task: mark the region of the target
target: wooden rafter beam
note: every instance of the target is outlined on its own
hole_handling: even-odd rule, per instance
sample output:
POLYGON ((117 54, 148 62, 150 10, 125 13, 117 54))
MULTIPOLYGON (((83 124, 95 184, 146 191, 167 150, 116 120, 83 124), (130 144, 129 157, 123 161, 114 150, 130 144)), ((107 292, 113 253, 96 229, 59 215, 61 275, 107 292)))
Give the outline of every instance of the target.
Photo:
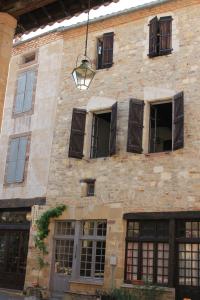
POLYGON ((17 18, 18 17, 21 15, 28 13, 37 9, 45 6, 54 2, 56 2, 56 0, 33 0, 35 1, 29 0, 17 0, 19 1, 14 0, 8 1, 4 1, 0 0, 0 11, 9 13, 15 17, 17 18))

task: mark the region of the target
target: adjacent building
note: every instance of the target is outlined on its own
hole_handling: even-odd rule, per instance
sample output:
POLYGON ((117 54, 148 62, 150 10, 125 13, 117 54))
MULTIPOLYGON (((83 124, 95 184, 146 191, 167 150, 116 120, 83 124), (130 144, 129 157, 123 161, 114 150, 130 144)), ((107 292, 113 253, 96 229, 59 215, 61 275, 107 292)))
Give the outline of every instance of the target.
MULTIPOLYGON (((64 203, 68 208, 58 220, 52 220, 47 242, 49 253, 46 258, 50 264, 41 273, 40 283, 52 293, 64 293, 67 300, 73 295, 80 299, 86 294, 96 299, 96 291, 119 287, 137 290, 137 285, 157 285, 162 287, 162 299, 199 299, 200 289, 200 223, 199 146, 200 142, 199 125, 200 116, 199 91, 200 70, 198 46, 200 42, 199 33, 199 18, 200 4, 198 0, 158 1, 130 10, 95 20, 89 27, 88 55, 96 66, 96 75, 88 91, 80 91, 76 89, 71 76, 77 57, 83 50, 85 35, 85 25, 81 24, 59 30, 15 46, 11 63, 1 138, 1 199, 20 198, 45 198, 45 209, 64 203)), ((35 226, 31 226, 25 287, 32 285, 38 275, 36 265, 36 254, 33 241, 35 226)), ((39 207, 34 206, 31 217, 39 207)))

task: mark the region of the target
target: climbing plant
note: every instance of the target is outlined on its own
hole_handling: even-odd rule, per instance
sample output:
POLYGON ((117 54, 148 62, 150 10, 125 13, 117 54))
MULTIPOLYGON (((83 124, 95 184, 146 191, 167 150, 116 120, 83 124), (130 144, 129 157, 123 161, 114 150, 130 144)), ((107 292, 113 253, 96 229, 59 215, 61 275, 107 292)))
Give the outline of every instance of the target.
POLYGON ((37 227, 37 232, 35 236, 35 244, 36 248, 40 251, 45 255, 48 254, 47 247, 44 241, 47 236, 48 236, 49 232, 49 228, 50 220, 53 218, 59 217, 63 212, 66 208, 66 206, 64 205, 60 205, 54 208, 51 208, 43 213, 37 221, 36 223, 37 227))
POLYGON ((60 216, 66 208, 66 206, 64 205, 60 205, 54 208, 51 208, 43 213, 40 217, 36 222, 37 227, 37 231, 34 239, 35 243, 35 247, 40 251, 39 255, 37 256, 38 272, 37 281, 35 286, 40 287, 39 283, 40 275, 41 270, 45 267, 48 266, 48 262, 44 261, 44 256, 48 254, 47 246, 46 246, 45 242, 45 238, 48 236, 49 232, 49 227, 50 221, 52 218, 56 218, 60 216))

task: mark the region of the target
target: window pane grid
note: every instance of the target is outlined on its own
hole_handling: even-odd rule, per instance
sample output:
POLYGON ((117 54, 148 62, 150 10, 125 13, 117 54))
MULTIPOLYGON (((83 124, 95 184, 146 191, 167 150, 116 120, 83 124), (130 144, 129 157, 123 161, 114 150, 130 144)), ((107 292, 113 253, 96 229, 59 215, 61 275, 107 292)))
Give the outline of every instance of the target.
POLYGON ((63 221, 61 222, 57 222, 56 225, 56 235, 58 235, 73 236, 75 233, 75 222, 71 221, 63 221))
POLYGON ((105 250, 106 242, 104 241, 99 241, 97 242, 96 243, 96 255, 95 268, 95 272, 94 276, 97 278, 103 278, 104 274, 105 257, 105 250))
POLYGON ((200 286, 200 244, 189 244, 185 243, 183 244, 179 244, 179 284, 181 285, 194 286, 200 286))
POLYGON ((93 249, 92 251, 93 245, 93 241, 84 240, 82 241, 81 250, 81 254, 80 271, 80 276, 87 277, 91 277, 92 273, 92 255, 93 249))
POLYGON ((58 239, 56 240, 55 259, 55 271, 58 273, 63 273, 67 275, 71 275, 72 273, 73 252, 74 246, 74 241, 72 240, 62 240, 58 239))
POLYGON ((138 268, 138 243, 129 242, 127 246, 127 254, 126 271, 126 280, 128 281, 137 280, 138 268))
POLYGON ((160 284, 167 284, 168 282, 168 269, 169 251, 169 244, 165 243, 159 243, 158 246, 158 251, 157 249, 158 254, 157 265, 157 282, 160 284))
POLYGON ((153 272, 154 254, 154 244, 152 243, 143 243, 142 246, 142 280, 144 280, 146 282, 153 282, 153 272))

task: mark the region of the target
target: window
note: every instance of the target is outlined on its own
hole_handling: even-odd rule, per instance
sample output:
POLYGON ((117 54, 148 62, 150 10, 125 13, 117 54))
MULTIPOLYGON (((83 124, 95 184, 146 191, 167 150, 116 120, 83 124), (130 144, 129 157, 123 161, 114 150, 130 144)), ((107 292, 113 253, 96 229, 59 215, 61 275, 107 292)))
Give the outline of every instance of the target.
POLYGON ((55 272, 67 275, 72 275, 72 267, 73 259, 74 243, 75 225, 75 221, 61 221, 56 223, 55 244, 55 272))
POLYGON ((87 220, 82 222, 78 221, 59 221, 56 223, 55 238, 55 273, 61 273, 67 275, 74 276, 74 279, 79 278, 86 279, 101 280, 104 276, 105 255, 106 243, 107 222, 104 220, 87 220), (81 255, 77 255, 78 252, 81 255), (77 256, 80 259, 76 259, 77 256))
POLYGON ((198 299, 200 287, 200 217, 199 211, 192 212, 140 213, 128 213, 124 215, 124 219, 127 219, 126 249, 125 266, 125 282, 134 284, 139 280, 150 284, 174 287, 176 288, 176 295, 181 299, 189 298, 190 299, 198 299))
POLYGON ((30 53, 29 53, 23 56, 23 61, 22 59, 23 64, 26 64, 31 62, 35 62, 36 58, 36 53, 34 52, 30 53))
MULTIPOLYGON (((90 157, 93 158, 111 156, 116 153, 116 144, 117 122, 117 102, 111 107, 109 112, 94 113, 92 131, 91 146, 90 157)), ((71 130, 69 146, 69 151, 68 156, 70 157, 82 159, 83 158, 84 138, 85 134, 86 114, 87 114, 86 110, 74 108, 73 110, 71 126, 71 130)))
POLYGON ((34 91, 36 80, 36 71, 34 70, 29 70, 22 73, 18 76, 17 85, 16 95, 15 99, 14 108, 14 114, 16 115, 22 113, 24 113, 30 111, 32 107, 34 91))
POLYGON ((6 175, 6 183, 18 183, 23 182, 24 178, 25 164, 26 163, 27 149, 29 138, 29 136, 22 136, 20 137, 12 138, 10 141, 8 152, 7 162, 6 175))
POLYGON ((170 54, 172 51, 172 18, 171 16, 167 16, 165 17, 161 17, 159 20, 156 16, 150 21, 149 26, 149 57, 153 57, 157 56, 170 54))
POLYGON ((95 180, 90 180, 92 181, 88 181, 86 182, 87 186, 87 196, 94 196, 95 192, 95 180))
POLYGON ((172 150, 172 103, 166 103, 162 104, 156 104, 150 105, 150 124, 149 149, 151 153, 157 152, 170 151, 172 150))
POLYGON ((126 250, 125 282, 131 282, 135 280, 140 280, 154 284, 168 285, 168 276, 169 254, 169 221, 128 221, 127 229, 126 250))
POLYGON ((109 68, 112 66, 113 62, 113 50, 114 34, 115 33, 111 32, 103 35, 103 37, 98 38, 97 43, 97 69, 100 69, 109 68))
POLYGON ((82 223, 81 242, 81 247, 80 270, 80 276, 82 277, 103 278, 104 274, 105 256, 106 240, 105 242, 106 236, 106 228, 107 226, 105 221, 85 221, 82 223))
MULTIPOLYGON (((168 151, 180 149, 184 147, 184 95, 182 91, 173 97, 171 101, 158 102, 147 104, 146 106, 150 105, 149 122, 149 149, 145 149, 152 153, 157 152, 168 151)), ((144 112, 144 101, 136 99, 130 99, 129 108, 128 132, 127 145, 127 152, 139 153, 143 153, 143 134, 144 112)))
POLYGON ((94 158, 101 157, 105 157, 109 156, 110 133, 111 116, 111 112, 107 113, 97 114, 94 114, 93 119, 92 137, 91 150, 91 157, 94 158))

